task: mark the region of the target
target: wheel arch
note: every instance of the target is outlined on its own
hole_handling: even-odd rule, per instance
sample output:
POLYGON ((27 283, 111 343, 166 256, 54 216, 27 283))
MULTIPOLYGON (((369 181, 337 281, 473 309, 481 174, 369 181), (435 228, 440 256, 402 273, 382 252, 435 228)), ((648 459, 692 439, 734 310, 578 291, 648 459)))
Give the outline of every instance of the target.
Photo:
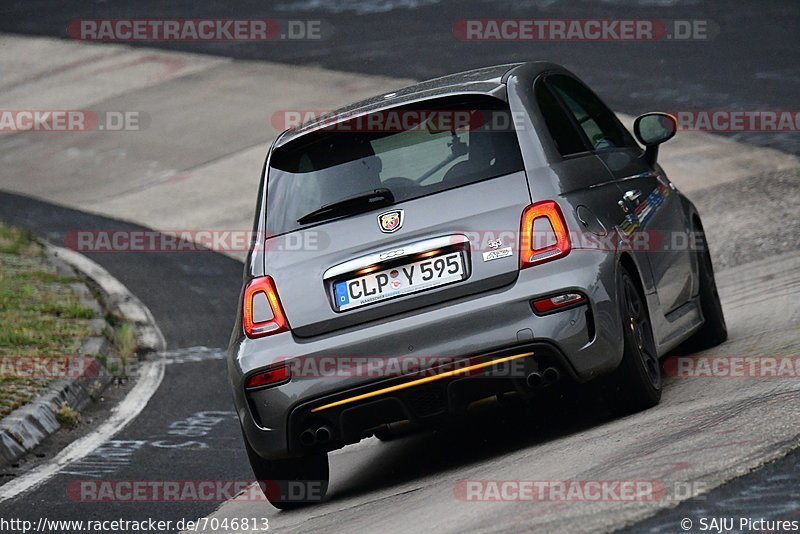
MULTIPOLYGON (((695 232, 696 230, 705 234, 704 227, 702 223, 702 219, 695 205, 685 195, 680 195, 681 202, 686 214, 687 220, 690 223, 689 232, 695 232)), ((692 298, 697 297, 700 290, 700 262, 698 254, 693 254, 694 260, 692 266, 692 298)), ((693 244, 697 241, 693 238, 689 242, 693 244)), ((707 247, 707 240, 705 242, 707 247)))
MULTIPOLYGON (((622 252, 617 262, 617 269, 625 269, 632 277, 638 291, 639 291, 647 313, 656 343, 656 349, 658 349, 660 332, 657 329, 657 323, 654 319, 653 314, 653 310, 658 308, 658 298, 656 293, 648 293, 645 289, 643 274, 641 269, 632 255, 627 252, 622 252)), ((622 328, 622 318, 620 315, 619 320, 622 328)), ((619 301, 619 293, 616 300, 619 301)), ((620 307, 618 302, 618 314, 620 307)))
POLYGON ((637 287, 641 294, 648 308, 648 314, 650 306, 647 302, 647 293, 644 287, 642 273, 633 256, 626 252, 621 252, 618 262, 618 268, 625 268, 633 277, 637 287))

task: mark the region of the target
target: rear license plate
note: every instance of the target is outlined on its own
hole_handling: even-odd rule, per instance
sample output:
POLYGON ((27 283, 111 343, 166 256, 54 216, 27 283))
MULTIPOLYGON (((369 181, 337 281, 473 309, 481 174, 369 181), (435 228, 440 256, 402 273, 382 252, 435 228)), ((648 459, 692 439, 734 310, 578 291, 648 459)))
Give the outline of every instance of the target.
POLYGON ((333 286, 337 310, 342 311, 405 295, 422 291, 465 279, 464 259, 461 252, 455 252, 422 260, 405 265, 379 271, 347 280, 338 282, 333 286))

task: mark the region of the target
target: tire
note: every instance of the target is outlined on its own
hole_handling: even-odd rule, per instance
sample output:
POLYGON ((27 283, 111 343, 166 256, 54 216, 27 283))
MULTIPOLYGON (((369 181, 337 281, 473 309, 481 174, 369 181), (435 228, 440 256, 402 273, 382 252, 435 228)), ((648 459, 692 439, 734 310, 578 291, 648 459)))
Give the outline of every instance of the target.
POLYGON ((617 277, 618 302, 623 325, 622 332, 624 344, 622 361, 610 378, 610 384, 606 396, 610 406, 616 413, 625 414, 637 412, 657 405, 660 401, 662 393, 661 365, 656 350, 648 312, 643 295, 630 272, 621 265, 617 277))
POLYGON ((282 510, 287 510, 299 508, 320 502, 324 499, 327 492, 329 481, 329 468, 328 457, 326 453, 321 453, 304 457, 274 460, 266 460, 258 455, 244 438, 247 454, 254 474, 267 500, 275 507, 282 510))
POLYGON ((726 324, 718 292, 710 253, 705 238, 702 227, 695 227, 696 243, 697 247, 695 253, 697 257, 699 279, 700 277, 699 300, 704 319, 704 325, 686 342, 686 349, 692 352, 696 352, 716 346, 726 341, 728 336, 726 324))

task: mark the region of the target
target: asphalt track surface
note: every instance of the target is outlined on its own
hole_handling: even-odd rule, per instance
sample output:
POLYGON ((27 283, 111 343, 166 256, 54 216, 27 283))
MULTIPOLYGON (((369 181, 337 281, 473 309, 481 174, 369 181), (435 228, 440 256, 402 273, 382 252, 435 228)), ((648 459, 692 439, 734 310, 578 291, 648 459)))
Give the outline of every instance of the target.
MULTIPOLYGON (((618 109, 632 113, 657 108, 674 110, 675 102, 686 102, 689 109, 792 109, 799 82, 797 50, 785 33, 798 27, 797 10, 790 2, 766 2, 733 10, 697 2, 626 2, 622 0, 595 5, 581 2, 581 16, 710 18, 729 30, 710 42, 688 43, 535 45, 477 43, 465 45, 452 38, 451 21, 466 17, 525 16, 576 16, 561 2, 508 2, 469 4, 436 2, 413 9, 398 8, 381 14, 300 10, 296 1, 290 11, 252 5, 173 3, 163 17, 318 17, 329 21, 336 32, 326 46, 280 43, 268 49, 246 44, 187 46, 187 50, 237 57, 312 64, 357 72, 421 78, 483 64, 541 57, 561 61, 581 74, 618 109), (405 44, 414 62, 403 60, 396 51, 405 44)), ((674 415, 680 404, 703 398, 701 388, 671 383, 666 405, 642 420, 615 421, 602 411, 563 406, 566 417, 523 425, 512 416, 488 422, 489 436, 469 431, 413 438, 383 445, 371 442, 333 458, 335 485, 331 503, 318 511, 278 514, 261 502, 243 509, 275 518, 275 529, 303 531, 380 527, 384 530, 403 529, 403 515, 415 510, 436 530, 452 530, 448 517, 431 518, 430 513, 450 514, 451 482, 475 472, 487 479, 520 461, 533 462, 531 454, 566 463, 593 451, 575 451, 575 443, 596 438, 598 432, 641 432, 640 426, 660 424, 657 412, 680 418, 697 417, 725 441, 741 423, 743 434, 750 431, 721 404, 674 415), (716 428, 703 417, 716 415, 722 420, 730 416, 732 427, 716 428), (548 449, 565 446, 567 452, 559 455, 548 449)), ((251 477, 240 442, 222 361, 200 358, 168 366, 163 384, 139 418, 115 438, 113 446, 68 469, 31 493, 0 504, 0 516, 38 518, 46 511, 49 518, 193 519, 211 513, 220 503, 77 503, 66 497, 70 482, 95 478, 121 480, 243 480, 251 477), (204 411, 208 429, 203 436, 184 436, 179 431, 204 411), (166 449, 163 444, 191 443, 191 447, 166 449)), ((168 254, 88 254, 123 282, 151 309, 171 349, 188 349, 171 357, 203 353, 193 347, 225 347, 241 280, 241 262, 212 252, 168 254)), ((793 225, 778 233, 757 231, 775 217, 791 220, 797 197, 797 174, 784 174, 761 188, 745 181, 701 193, 703 205, 733 236, 719 230, 718 268, 736 268, 775 254, 799 249, 793 225), (740 209, 731 212, 751 218, 748 224, 728 226, 724 212, 743 198, 763 202, 769 207, 756 215, 740 209)), ((631 531, 675 532, 682 517, 752 514, 788 519, 796 516, 797 453, 631 527, 631 531)), ((64 6, 55 2, 4 3, 0 30, 60 36, 67 21, 82 18, 154 16, 155 8, 145 3, 133 7, 110 3, 64 6)), ((140 226, 11 194, 0 194, 0 220, 25 227, 59 245, 65 233, 79 228, 134 229, 140 226)), ((481 530, 508 530, 536 523, 538 515, 520 506, 500 516, 477 503, 466 516, 465 523, 481 530)), ((797 133, 736 136, 742 141, 798 153, 797 133)), ((748 401, 758 408, 758 397, 798 404, 793 392, 755 390, 734 406, 744 412, 748 401)), ((741 310, 736 312, 737 341, 759 334, 741 310)), ((789 437, 784 426, 797 421, 788 408, 766 419, 789 437)), ((588 524, 589 510, 560 524, 558 512, 548 526, 588 524)), ((748 346, 729 344, 728 351, 769 347, 768 339, 748 346)), ((784 347, 772 347, 776 353, 797 349, 795 333, 784 347)), ((720 471, 746 473, 743 466, 720 464, 720 471)), ((797 318, 797 306, 782 300, 790 319, 797 318)), ((786 283, 786 275, 779 272, 766 275, 786 283)), ((789 277, 788 288, 796 288, 797 280, 789 277)), ((726 294, 736 296, 735 282, 726 294)), ((695 432, 710 431, 700 423, 695 432)))
MULTIPOLYGON (((85 480, 247 480, 252 478, 243 449, 222 359, 168 365, 163 383, 136 422, 114 437, 112 442, 32 492, 14 500, 0 503, 0 516, 37 520, 42 515, 55 519, 140 519, 151 517, 162 520, 192 518, 211 511, 219 503, 138 503, 98 503, 78 502, 68 496, 69 483, 85 480), (191 420, 203 422, 196 428, 208 429, 208 435, 198 436, 203 430, 189 430, 191 420), (206 411, 206 418, 196 416, 206 411)), ((222 347, 227 343, 242 277, 242 263, 214 252, 177 252, 162 254, 86 254, 121 281, 150 308, 171 350, 195 346, 222 347)), ((4 193, 0 197, 0 221, 25 228, 57 245, 64 245, 64 234, 75 228, 112 228, 122 230, 138 230, 139 226, 4 193)))
MULTIPOLYGON (((4 2, 0 11, 0 32, 67 37, 67 24, 80 19, 131 18, 231 18, 321 21, 323 40, 262 42, 155 42, 142 45, 245 59, 253 59, 420 80, 480 66, 517 61, 548 60, 562 64, 578 73, 616 109, 634 115, 653 110, 796 110, 800 83, 800 66, 795 36, 800 23, 800 10, 793 0, 776 0, 715 2, 710 0, 510 0, 484 1, 440 0, 278 0, 274 2, 247 0, 198 2, 181 0, 165 5, 160 1, 118 2, 37 0, 4 2), (709 20, 709 39, 689 41, 617 42, 465 42, 455 37, 453 27, 460 19, 499 19, 503 18, 709 20)), ((796 132, 733 134, 739 140, 800 154, 800 141, 796 132)))
MULTIPOLYGON (((238 292, 241 263, 213 252, 184 252, 172 254, 87 254, 133 290, 153 312, 172 351, 163 357, 173 360, 159 389, 138 419, 98 451, 59 474, 34 491, 0 504, 0 516, 36 520, 43 515, 51 519, 191 519, 211 513, 220 503, 92 503, 75 501, 70 490, 78 480, 249 480, 250 476, 230 402, 223 363, 217 359, 204 360, 195 343, 221 347, 226 341, 231 308, 238 292), (180 433, 186 422, 199 417, 208 421, 203 435, 180 433), (194 277, 175 277, 173 273, 192 273, 194 277), (200 361, 181 361, 194 354, 200 361), (190 283, 190 278, 205 280, 203 284, 190 283)), ((381 505, 401 516, 414 508, 413 495, 433 482, 436 497, 481 464, 488 466, 488 473, 516 471, 520 456, 529 457, 528 449, 549 456, 566 442, 565 462, 575 453, 575 443, 593 439, 592 433, 626 432, 626 421, 614 420, 601 408, 565 402, 554 404, 558 416, 515 412, 478 419, 483 428, 420 436, 382 445, 370 440, 345 454, 333 456, 334 475, 339 477, 330 504, 339 511, 277 513, 262 502, 245 502, 247 515, 235 507, 229 517, 266 513, 277 529, 301 532, 366 527, 379 520, 370 506, 381 505)), ((681 518, 740 517, 791 519, 797 516, 798 455, 797 451, 759 470, 625 529, 631 532, 675 532, 681 518)), ((66 233, 76 228, 138 229, 142 227, 3 192, 0 196, 0 221, 25 227, 59 245, 66 233)), ((695 432, 707 431, 714 440, 724 439, 721 450, 737 444, 728 437, 736 432, 708 422, 715 410, 729 411, 724 402, 713 410, 688 414, 696 419, 695 432)), ((501 531, 536 522, 542 512, 520 509, 522 513, 498 521, 501 531)), ((684 394, 697 395, 689 385, 668 381, 665 403, 674 408, 684 394)), ((679 465, 671 453, 662 462, 645 453, 648 476, 679 465)), ((796 389, 777 389, 763 397, 797 405, 796 389)), ((474 521, 478 530, 496 530, 480 511, 474 521)), ((543 529, 556 528, 563 509, 558 508, 543 529)), ((710 190, 700 200, 703 204, 722 195, 710 190)), ((722 259, 730 267, 751 258, 722 259)), ((721 291, 730 300, 731 284, 723 281, 721 291)), ((760 267, 766 281, 780 278, 760 267)), ((797 195, 787 188, 769 196, 797 195)), ((640 435, 639 422, 631 421, 633 435, 640 435)), ((658 407, 644 414, 658 421, 658 407)), ((759 411, 760 402, 751 396, 752 408, 759 411)), ((445 522, 433 528, 451 531, 445 522)), ((746 410, 745 405, 737 402, 734 410, 746 410)), ((623 453, 616 460, 624 464, 628 461, 623 453)), ((648 440, 647 446, 668 447, 648 440)), ((781 425, 781 417, 774 417, 774 424, 781 425)), ((741 328, 732 320, 734 333, 741 328)), ((674 411, 662 417, 673 419, 674 411)), ((691 462, 691 454, 680 458, 691 462)), ((799 285, 796 276, 790 285, 799 285)))

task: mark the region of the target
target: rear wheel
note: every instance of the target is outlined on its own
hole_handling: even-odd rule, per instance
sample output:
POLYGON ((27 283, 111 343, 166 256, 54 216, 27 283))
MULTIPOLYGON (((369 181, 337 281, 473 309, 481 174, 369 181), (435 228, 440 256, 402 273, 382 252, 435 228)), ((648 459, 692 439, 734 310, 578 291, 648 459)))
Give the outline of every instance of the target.
POLYGON ((245 445, 252 469, 264 495, 272 505, 279 509, 285 510, 298 508, 322 501, 327 491, 329 480, 329 466, 327 453, 320 453, 304 457, 273 460, 267 460, 259 456, 251 447, 245 438, 245 445))
POLYGON ((696 252, 700 282, 699 299, 704 318, 704 325, 688 340, 686 348, 693 352, 704 350, 723 343, 727 338, 727 329, 716 284, 711 256, 701 226, 694 229, 696 237, 696 252))
POLYGON ((624 346, 622 362, 612 375, 607 396, 609 403, 617 413, 631 413, 651 407, 659 403, 662 392, 662 381, 660 364, 656 350, 648 313, 642 293, 627 269, 621 266, 617 278, 620 312, 622 317, 624 346))

